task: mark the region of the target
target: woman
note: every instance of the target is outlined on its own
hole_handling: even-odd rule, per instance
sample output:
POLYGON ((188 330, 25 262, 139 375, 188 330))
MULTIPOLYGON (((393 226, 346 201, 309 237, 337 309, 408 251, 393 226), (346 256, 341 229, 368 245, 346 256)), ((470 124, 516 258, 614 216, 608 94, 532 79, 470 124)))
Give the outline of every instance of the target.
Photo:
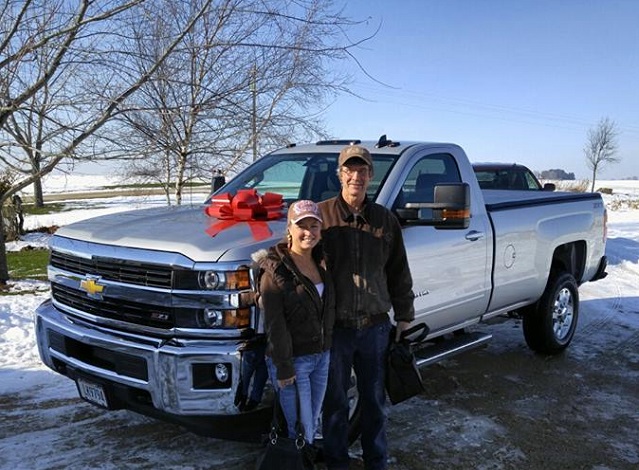
POLYGON ((266 355, 271 379, 278 391, 281 406, 287 422, 289 437, 296 437, 297 406, 296 401, 299 393, 300 419, 306 442, 312 443, 317 427, 327 383, 335 304, 333 284, 326 271, 319 246, 322 221, 318 205, 309 200, 300 200, 291 205, 288 212, 287 231, 287 240, 270 248, 267 254, 258 261, 261 269, 260 286, 260 300, 264 310, 267 339, 266 355))

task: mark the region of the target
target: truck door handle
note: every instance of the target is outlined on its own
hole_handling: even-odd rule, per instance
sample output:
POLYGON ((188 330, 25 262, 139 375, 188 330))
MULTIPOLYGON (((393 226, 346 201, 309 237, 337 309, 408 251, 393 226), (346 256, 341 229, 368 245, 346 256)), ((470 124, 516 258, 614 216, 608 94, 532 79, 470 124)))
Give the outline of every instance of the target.
POLYGON ((468 232, 465 237, 467 240, 472 241, 476 241, 484 238, 484 233, 479 231, 474 230, 469 232, 468 232))

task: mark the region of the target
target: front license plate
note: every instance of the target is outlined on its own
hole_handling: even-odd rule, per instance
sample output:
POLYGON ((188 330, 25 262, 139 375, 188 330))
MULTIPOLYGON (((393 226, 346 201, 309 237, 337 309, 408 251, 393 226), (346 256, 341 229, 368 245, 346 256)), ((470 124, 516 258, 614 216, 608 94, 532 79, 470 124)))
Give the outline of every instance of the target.
POLYGON ((89 401, 90 402, 103 407, 108 408, 108 404, 107 400, 106 395, 102 386, 94 383, 88 382, 82 379, 78 379, 77 382, 78 389, 81 397, 89 401))

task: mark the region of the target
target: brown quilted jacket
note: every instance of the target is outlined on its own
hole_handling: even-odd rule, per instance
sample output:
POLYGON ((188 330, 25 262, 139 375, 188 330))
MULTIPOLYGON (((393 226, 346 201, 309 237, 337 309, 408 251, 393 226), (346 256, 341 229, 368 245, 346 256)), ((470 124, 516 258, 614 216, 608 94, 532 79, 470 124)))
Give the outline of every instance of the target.
POLYGON ((341 194, 319 204, 324 222, 322 236, 327 266, 332 275, 336 290, 336 321, 357 317, 377 315, 393 308, 395 321, 412 321, 415 315, 413 303, 412 280, 399 222, 389 210, 378 204, 366 201, 361 215, 353 216, 341 194))
POLYGON ((265 328, 268 340, 266 354, 272 358, 277 370, 277 379, 286 379, 295 375, 293 364, 293 357, 323 352, 330 349, 335 315, 334 307, 335 303, 333 281, 322 265, 320 257, 321 248, 316 247, 314 253, 324 284, 324 290, 321 299, 316 288, 311 281, 300 273, 290 256, 286 244, 282 243, 269 249, 267 255, 258 260, 261 272, 259 285, 261 301, 264 311, 265 328))

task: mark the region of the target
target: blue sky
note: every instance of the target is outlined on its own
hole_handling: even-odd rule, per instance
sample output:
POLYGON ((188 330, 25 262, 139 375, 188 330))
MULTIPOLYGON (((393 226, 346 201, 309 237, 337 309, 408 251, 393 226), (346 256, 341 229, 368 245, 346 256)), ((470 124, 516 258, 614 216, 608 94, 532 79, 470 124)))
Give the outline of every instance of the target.
POLYGON ((348 69, 353 75, 352 90, 365 99, 341 96, 322 114, 328 128, 335 137, 374 139, 385 133, 393 140, 449 141, 462 145, 472 161, 513 161, 525 164, 537 171, 556 168, 575 173, 577 179, 590 178, 583 151, 589 129, 595 127, 601 118, 608 117, 617 124, 620 163, 607 165, 598 174, 597 179, 619 179, 639 175, 639 0, 348 0, 345 13, 353 18, 368 21, 355 30, 353 37, 363 37, 381 27, 376 36, 353 52, 374 81, 353 66, 348 69))

